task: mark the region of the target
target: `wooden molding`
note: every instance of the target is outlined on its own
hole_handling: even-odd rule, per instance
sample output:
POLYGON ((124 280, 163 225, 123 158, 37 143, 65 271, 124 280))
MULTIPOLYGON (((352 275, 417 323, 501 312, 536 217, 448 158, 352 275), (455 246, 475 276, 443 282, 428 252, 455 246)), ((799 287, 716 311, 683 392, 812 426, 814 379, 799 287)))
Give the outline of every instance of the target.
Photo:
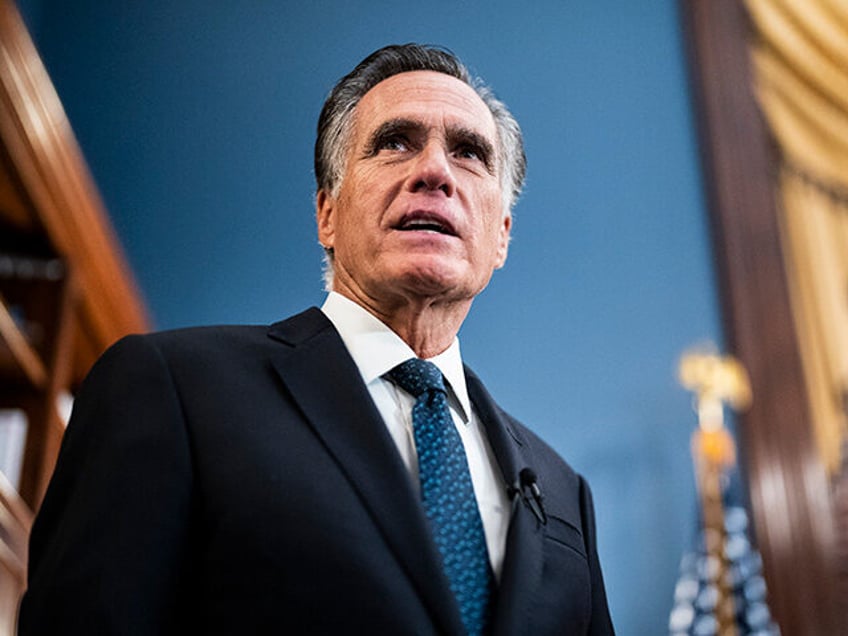
MULTIPOLYGON (((79 348, 81 352, 92 350, 98 353, 126 333, 149 330, 150 323, 138 289, 118 242, 58 97, 23 24, 11 0, 0 0, 0 137, 21 184, 38 216, 38 220, 59 255, 69 263, 77 278, 80 294, 79 322, 85 326, 85 337, 93 340, 93 346, 79 348)), ((87 359, 74 367, 87 370, 94 359, 87 359)))

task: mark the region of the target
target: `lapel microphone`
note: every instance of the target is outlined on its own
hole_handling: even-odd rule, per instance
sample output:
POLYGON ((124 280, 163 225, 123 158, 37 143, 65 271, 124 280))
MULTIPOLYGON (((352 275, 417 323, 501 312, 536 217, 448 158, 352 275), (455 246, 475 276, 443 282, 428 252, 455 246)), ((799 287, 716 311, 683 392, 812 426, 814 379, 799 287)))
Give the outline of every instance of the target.
POLYGON ((512 498, 520 494, 525 502, 539 522, 545 526, 547 522, 547 518, 543 503, 544 498, 538 483, 537 477, 534 471, 528 467, 524 467, 519 473, 519 475, 514 484, 508 487, 508 495, 512 498))

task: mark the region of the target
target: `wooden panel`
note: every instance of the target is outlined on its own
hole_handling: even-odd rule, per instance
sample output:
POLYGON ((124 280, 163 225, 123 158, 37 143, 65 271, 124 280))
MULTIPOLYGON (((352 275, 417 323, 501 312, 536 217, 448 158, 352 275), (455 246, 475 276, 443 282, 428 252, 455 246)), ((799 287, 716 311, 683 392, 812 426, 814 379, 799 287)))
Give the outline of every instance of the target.
POLYGON ((748 48, 749 24, 741 0, 683 0, 682 8, 690 49, 706 179, 720 282, 724 320, 730 347, 751 374, 754 405, 742 419, 740 433, 757 539, 763 557, 771 607, 784 634, 814 636, 845 633, 838 618, 833 527, 828 481, 813 443, 811 422, 790 306, 779 233, 775 191, 776 163, 773 147, 754 98, 748 48))
POLYGON ((150 321, 57 96, 11 0, 0 0, 0 381, 0 405, 25 412, 28 428, 18 495, 0 476, 0 633, 13 633, 18 601, 26 583, 26 544, 33 510, 37 510, 50 480, 65 426, 57 411, 57 397, 73 390, 103 350, 126 333, 147 331, 150 321))

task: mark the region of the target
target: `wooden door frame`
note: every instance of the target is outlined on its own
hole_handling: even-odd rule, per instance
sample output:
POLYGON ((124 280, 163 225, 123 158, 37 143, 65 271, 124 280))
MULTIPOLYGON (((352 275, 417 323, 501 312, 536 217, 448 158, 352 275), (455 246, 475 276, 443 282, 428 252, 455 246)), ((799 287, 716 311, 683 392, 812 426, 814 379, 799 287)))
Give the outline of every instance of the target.
POLYGON ((754 96, 750 50, 751 23, 742 0, 679 0, 689 53, 694 99, 698 120, 704 179, 710 213, 724 324, 728 346, 750 372, 754 399, 753 407, 741 417, 739 433, 758 547, 764 559, 764 570, 769 590, 769 605, 785 635, 844 634, 846 626, 840 621, 830 485, 816 449, 799 349, 792 314, 778 224, 777 173, 779 157, 754 96))

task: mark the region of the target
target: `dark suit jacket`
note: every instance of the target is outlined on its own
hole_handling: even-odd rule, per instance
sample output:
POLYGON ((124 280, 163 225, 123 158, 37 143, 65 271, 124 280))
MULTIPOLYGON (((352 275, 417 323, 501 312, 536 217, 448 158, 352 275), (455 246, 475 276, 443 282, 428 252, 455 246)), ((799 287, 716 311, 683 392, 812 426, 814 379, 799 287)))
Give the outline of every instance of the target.
MULTIPOLYGON (((55 473, 32 531, 29 584, 20 612, 20 634, 461 634, 462 626, 409 475, 340 337, 324 315, 314 308, 271 327, 202 328, 126 338, 107 352, 93 369, 78 396, 55 473)), ((502 470, 505 487, 526 467, 534 469, 545 498, 546 523, 539 522, 520 493, 514 497, 502 578, 495 602, 494 635, 612 634, 596 547, 592 503, 587 485, 546 444, 498 408, 475 375, 467 371, 469 393, 502 470)))

